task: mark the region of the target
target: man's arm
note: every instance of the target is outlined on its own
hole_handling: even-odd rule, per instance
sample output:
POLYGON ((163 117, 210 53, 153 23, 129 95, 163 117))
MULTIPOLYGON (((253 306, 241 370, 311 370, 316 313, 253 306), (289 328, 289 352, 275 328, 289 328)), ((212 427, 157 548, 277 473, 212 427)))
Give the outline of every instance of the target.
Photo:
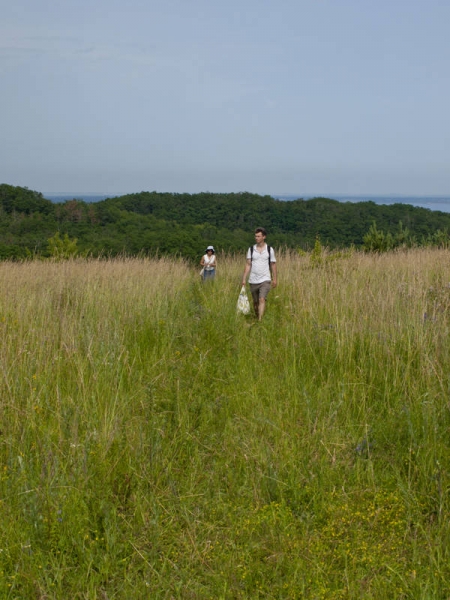
POLYGON ((252 262, 251 259, 247 259, 247 260, 243 276, 242 281, 242 285, 246 286, 246 280, 249 273, 251 269, 252 262))
POLYGON ((272 276, 272 286, 274 289, 277 285, 277 267, 276 262, 272 262, 271 264, 272 276))

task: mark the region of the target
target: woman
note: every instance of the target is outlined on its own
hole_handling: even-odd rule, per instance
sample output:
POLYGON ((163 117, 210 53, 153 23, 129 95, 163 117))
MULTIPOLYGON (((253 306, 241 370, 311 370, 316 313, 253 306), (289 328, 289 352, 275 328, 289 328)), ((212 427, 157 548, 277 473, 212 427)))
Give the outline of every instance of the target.
POLYGON ((203 281, 210 280, 214 279, 215 275, 216 266, 216 262, 215 251, 213 246, 208 246, 206 250, 206 254, 202 256, 200 263, 202 267, 201 273, 203 281))

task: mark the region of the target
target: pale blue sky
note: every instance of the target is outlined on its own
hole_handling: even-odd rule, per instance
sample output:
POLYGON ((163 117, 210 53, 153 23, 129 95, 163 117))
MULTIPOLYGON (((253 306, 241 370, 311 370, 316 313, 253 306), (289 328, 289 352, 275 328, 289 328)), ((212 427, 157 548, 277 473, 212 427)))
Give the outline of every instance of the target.
POLYGON ((0 0, 1 15, 0 28, 0 182, 48 192, 121 194, 149 190, 177 192, 220 191, 248 191, 264 194, 379 194, 450 195, 450 45, 448 41, 450 3, 445 0, 199 0, 0 0))

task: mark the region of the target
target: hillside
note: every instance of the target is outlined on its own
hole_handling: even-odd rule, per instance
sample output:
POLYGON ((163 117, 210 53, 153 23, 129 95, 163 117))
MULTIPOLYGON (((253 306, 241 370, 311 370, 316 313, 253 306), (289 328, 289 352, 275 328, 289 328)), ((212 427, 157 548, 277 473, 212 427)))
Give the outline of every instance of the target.
POLYGON ((373 202, 345 203, 326 198, 300 199, 288 202, 246 192, 222 194, 214 193, 184 194, 144 192, 106 199, 95 203, 87 203, 76 199, 56 204, 43 197, 41 193, 24 188, 1 184, 0 189, 0 258, 21 258, 33 253, 45 254, 48 238, 59 232, 77 238, 80 251, 97 255, 140 254, 179 254, 187 258, 197 258, 206 244, 213 243, 218 249, 228 252, 240 251, 251 242, 253 228, 262 225, 268 229, 271 245, 292 248, 311 249, 317 236, 329 248, 356 246, 361 248, 365 236, 375 221, 379 230, 395 235, 401 227, 406 228, 411 239, 421 245, 439 232, 450 230, 450 214, 402 204, 378 205, 373 202))

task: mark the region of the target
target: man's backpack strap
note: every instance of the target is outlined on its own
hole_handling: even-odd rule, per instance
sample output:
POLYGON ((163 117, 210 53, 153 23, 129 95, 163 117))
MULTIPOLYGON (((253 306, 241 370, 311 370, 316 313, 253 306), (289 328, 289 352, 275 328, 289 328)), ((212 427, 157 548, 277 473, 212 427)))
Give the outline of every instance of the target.
MULTIPOLYGON (((270 257, 271 259, 271 253, 270 255, 271 248, 268 244, 267 246, 268 255, 268 259, 270 274, 272 271, 271 262, 270 257)), ((253 244, 250 248, 251 258, 251 262, 253 259, 253 255, 254 247, 253 244)))

